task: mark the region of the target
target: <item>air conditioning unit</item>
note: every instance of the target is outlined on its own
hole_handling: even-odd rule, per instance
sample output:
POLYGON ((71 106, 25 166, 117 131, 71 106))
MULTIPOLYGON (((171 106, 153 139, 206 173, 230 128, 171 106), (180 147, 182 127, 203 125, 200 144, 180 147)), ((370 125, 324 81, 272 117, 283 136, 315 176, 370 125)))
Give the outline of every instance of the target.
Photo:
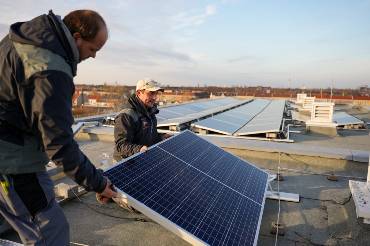
POLYGON ((308 97, 307 96, 307 94, 303 93, 298 93, 297 96, 296 103, 299 104, 303 104, 304 98, 308 97))
POLYGON ((312 106, 315 101, 315 97, 306 97, 303 99, 302 110, 306 111, 310 111, 312 110, 312 106))
POLYGON ((311 118, 310 122, 319 123, 324 123, 322 124, 329 123, 333 123, 333 117, 334 107, 334 103, 328 102, 314 102, 312 105, 311 114, 311 118))

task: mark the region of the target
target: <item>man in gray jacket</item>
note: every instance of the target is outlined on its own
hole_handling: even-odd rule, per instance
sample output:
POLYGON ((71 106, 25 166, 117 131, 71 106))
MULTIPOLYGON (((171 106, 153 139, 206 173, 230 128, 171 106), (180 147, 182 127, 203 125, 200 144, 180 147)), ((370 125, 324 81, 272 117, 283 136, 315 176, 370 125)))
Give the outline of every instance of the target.
POLYGON ((115 139, 114 158, 117 161, 132 155, 138 152, 142 152, 146 151, 148 147, 161 141, 171 136, 168 134, 159 134, 157 131, 157 120, 155 115, 159 112, 156 104, 159 91, 163 91, 158 82, 150 79, 145 79, 137 81, 136 93, 129 98, 128 101, 129 106, 125 108, 116 116, 115 120, 114 135, 115 139))
POLYGON ((94 57, 106 42, 108 35, 107 27, 102 17, 98 13, 88 10, 78 10, 70 13, 62 20, 51 12, 37 17, 27 22, 19 22, 11 25, 9 33, 0 43, 0 213, 12 226, 18 233, 24 245, 69 245, 69 226, 61 209, 54 199, 53 184, 46 171, 45 165, 50 161, 62 166, 66 174, 88 190, 96 191, 104 202, 117 195, 112 189, 109 180, 103 176, 80 150, 74 139, 71 127, 74 120, 72 114, 72 96, 74 92, 73 78, 76 74, 78 63, 90 57, 94 57))

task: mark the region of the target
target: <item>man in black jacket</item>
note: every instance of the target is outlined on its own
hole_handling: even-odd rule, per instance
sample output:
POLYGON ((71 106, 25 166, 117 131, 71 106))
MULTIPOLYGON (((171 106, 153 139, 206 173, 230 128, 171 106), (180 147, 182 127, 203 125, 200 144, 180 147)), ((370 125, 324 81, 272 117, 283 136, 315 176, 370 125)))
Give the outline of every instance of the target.
POLYGON ((145 152, 149 146, 157 143, 170 136, 167 134, 159 134, 157 131, 157 120, 155 115, 160 111, 157 108, 156 103, 159 91, 163 91, 158 82, 148 79, 146 79, 137 81, 136 93, 128 99, 129 106, 121 111, 116 117, 115 120, 114 134, 115 138, 114 159, 118 161, 139 152, 145 152))
POLYGON ((93 165, 89 160, 80 150, 73 138, 71 126, 74 120, 72 114, 72 96, 74 92, 73 78, 76 74, 77 64, 90 57, 94 57, 106 42, 108 35, 107 27, 102 17, 94 11, 86 10, 78 10, 70 13, 62 20, 51 12, 37 17, 27 22, 19 22, 11 25, 9 33, 0 43, 0 213, 12 226, 18 233, 24 245, 69 245, 69 226, 61 209, 54 199, 53 184, 46 171, 45 166, 49 161, 62 165, 65 173, 87 189, 97 192, 104 202, 117 195, 112 189, 109 181, 93 165))

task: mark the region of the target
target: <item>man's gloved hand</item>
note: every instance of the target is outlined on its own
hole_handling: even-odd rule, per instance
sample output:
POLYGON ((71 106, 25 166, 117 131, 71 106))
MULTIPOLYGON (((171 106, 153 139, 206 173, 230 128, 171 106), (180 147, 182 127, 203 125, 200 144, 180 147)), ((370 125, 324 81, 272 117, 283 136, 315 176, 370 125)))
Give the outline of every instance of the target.
POLYGON ((96 197, 98 202, 102 204, 106 204, 112 198, 114 198, 118 196, 117 192, 115 191, 113 186, 110 180, 108 179, 107 178, 107 183, 105 189, 100 193, 96 193, 96 197))
POLYGON ((146 152, 148 149, 148 147, 144 145, 144 146, 141 147, 140 152, 146 152))

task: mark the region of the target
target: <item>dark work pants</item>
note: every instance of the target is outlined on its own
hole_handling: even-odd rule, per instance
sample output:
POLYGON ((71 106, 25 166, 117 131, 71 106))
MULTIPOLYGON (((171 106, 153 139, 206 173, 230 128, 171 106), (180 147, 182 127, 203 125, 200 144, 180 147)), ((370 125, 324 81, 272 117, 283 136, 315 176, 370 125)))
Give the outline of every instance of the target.
POLYGON ((46 171, 36 173, 12 175, 1 175, 1 180, 8 180, 9 186, 6 190, 4 186, 0 186, 0 213, 18 233, 24 245, 33 245, 62 246, 69 245, 69 225, 61 208, 55 199, 54 186, 46 171))

